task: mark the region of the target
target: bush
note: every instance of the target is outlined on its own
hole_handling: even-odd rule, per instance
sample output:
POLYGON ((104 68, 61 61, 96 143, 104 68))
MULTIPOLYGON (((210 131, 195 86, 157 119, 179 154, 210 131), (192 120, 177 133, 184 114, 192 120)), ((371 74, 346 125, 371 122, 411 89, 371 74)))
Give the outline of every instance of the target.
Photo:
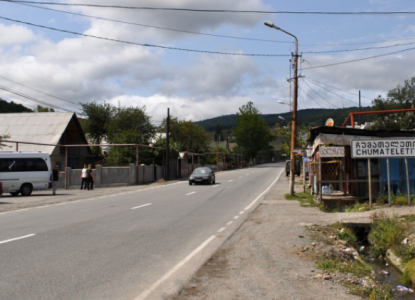
POLYGON ((371 230, 368 236, 368 240, 372 246, 371 249, 372 254, 376 256, 384 255, 388 249, 400 244, 404 238, 405 223, 399 222, 396 216, 389 217, 384 213, 374 213, 372 216, 372 225, 371 230))
POLYGON ((405 285, 412 287, 415 287, 415 259, 412 259, 406 264, 402 278, 403 281, 405 285))

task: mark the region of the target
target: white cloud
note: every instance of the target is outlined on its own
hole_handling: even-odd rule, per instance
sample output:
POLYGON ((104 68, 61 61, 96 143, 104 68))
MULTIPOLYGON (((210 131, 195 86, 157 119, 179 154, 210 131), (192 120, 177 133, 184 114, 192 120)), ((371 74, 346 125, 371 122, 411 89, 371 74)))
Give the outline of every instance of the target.
POLYGON ((32 42, 36 39, 36 35, 33 32, 22 26, 16 25, 12 25, 8 26, 0 23, 0 33, 1 37, 0 42, 0 47, 3 46, 21 46, 22 44, 26 44, 32 42))

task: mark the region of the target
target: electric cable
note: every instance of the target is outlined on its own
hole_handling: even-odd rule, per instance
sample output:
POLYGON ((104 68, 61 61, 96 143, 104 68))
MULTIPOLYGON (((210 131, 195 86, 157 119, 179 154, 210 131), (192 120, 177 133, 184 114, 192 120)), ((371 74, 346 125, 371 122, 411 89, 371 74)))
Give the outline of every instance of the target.
POLYGON ((61 98, 44 92, 26 85, 12 80, 7 78, 0 75, 0 79, 1 77, 2 79, 22 86, 33 90, 43 94, 57 99, 63 101, 73 104, 77 104, 77 103, 61 98))
POLYGON ((412 43, 399 44, 384 46, 372 47, 353 49, 342 49, 338 50, 320 51, 309 51, 303 52, 301 53, 312 54, 317 54, 332 53, 349 52, 362 51, 371 50, 384 49, 388 48, 404 46, 411 45, 415 44, 415 42, 410 42, 412 43))
POLYGON ((337 106, 333 104, 329 101, 326 99, 312 88, 305 80, 304 82, 312 91, 318 95, 324 100, 331 105, 336 108, 340 108, 338 107, 337 106))
POLYGON ((190 31, 170 28, 163 27, 151 25, 142 24, 131 22, 123 21, 112 19, 94 16, 83 14, 66 11, 37 6, 28 4, 20 3, 16 3, 16 4, 33 7, 40 9, 69 14, 84 17, 101 20, 119 23, 124 24, 139 26, 143 27, 152 28, 170 31, 182 33, 209 36, 214 37, 225 38, 245 40, 261 42, 282 43, 292 44, 294 42, 286 41, 282 41, 262 39, 237 37, 225 35, 210 34, 206 33, 190 31))
POLYGON ((56 109, 63 110, 69 112, 74 112, 65 108, 59 107, 40 100, 36 98, 29 96, 19 92, 14 91, 6 87, 0 85, 0 89, 8 92, 19 96, 33 101, 56 109))
POLYGON ((310 80, 309 80, 305 77, 304 76, 304 80, 307 80, 320 88, 321 88, 327 91, 328 92, 333 94, 341 98, 342 99, 346 100, 350 102, 358 105, 359 103, 349 99, 343 97, 331 91, 323 86, 321 86, 314 82, 310 80))
POLYGON ((413 50, 415 49, 415 47, 411 47, 413 48, 409 48, 393 52, 389 53, 383 54, 378 55, 364 58, 352 60, 341 62, 324 65, 317 66, 313 67, 302 68, 301 70, 315 69, 318 68, 329 67, 343 64, 361 61, 367 60, 375 58, 387 56, 391 55, 408 51, 413 50))
MULTIPOLYGON (((349 92, 341 89, 337 87, 326 84, 318 81, 314 80, 307 76, 306 78, 311 81, 317 83, 333 88, 343 92, 346 93, 356 96, 356 94, 354 93, 349 92)), ((364 96, 361 95, 362 98, 373 99, 372 97, 368 97, 364 96)))
POLYGON ((324 108, 321 104, 317 102, 314 98, 307 93, 299 86, 299 89, 305 94, 313 101, 322 108, 324 108))
POLYGON ((269 14, 295 14, 306 15, 310 14, 317 15, 394 15, 396 14, 411 15, 415 14, 415 12, 409 11, 398 11, 376 12, 351 12, 307 11, 273 11, 251 10, 237 10, 215 9, 205 9, 183 8, 173 8, 151 7, 128 6, 114 5, 91 4, 75 3, 65 3, 47 2, 31 1, 9 0, 0 0, 0 1, 14 3, 24 3, 46 5, 72 6, 87 7, 111 8, 128 9, 143 10, 166 11, 198 12, 209 13, 246 13, 269 14))
MULTIPOLYGON (((182 48, 172 47, 157 45, 138 43, 127 41, 96 36, 61 29, 45 26, 13 19, 8 18, 0 16, 0 19, 8 20, 9 21, 28 25, 51 30, 61 32, 87 37, 103 40, 126 44, 132 45, 136 45, 146 47, 158 48, 170 50, 176 50, 181 51, 201 53, 212 54, 228 55, 237 56, 248 56, 253 57, 251 56, 262 57, 287 57, 292 55, 284 54, 252 54, 242 53, 220 52, 203 50, 199 50, 182 48)), ((0 0, 1 1, 5 0, 0 0)))

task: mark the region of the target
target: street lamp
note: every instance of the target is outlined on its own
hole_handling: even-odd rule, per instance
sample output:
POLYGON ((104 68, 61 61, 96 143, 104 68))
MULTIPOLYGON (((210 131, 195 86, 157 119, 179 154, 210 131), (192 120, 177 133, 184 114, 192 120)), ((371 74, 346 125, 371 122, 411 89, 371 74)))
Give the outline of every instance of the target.
POLYGON ((295 158, 293 150, 295 149, 296 143, 296 131, 297 123, 296 125, 297 113, 297 109, 298 87, 298 78, 297 74, 298 68, 298 39, 292 34, 284 30, 277 26, 273 23, 267 20, 264 24, 269 27, 278 30, 282 31, 282 32, 291 36, 295 38, 296 44, 295 62, 294 79, 294 87, 293 106, 292 129, 291 139, 290 160, 291 160, 290 167, 290 176, 289 191, 290 195, 294 195, 294 180, 295 162, 295 158))
POLYGON ((283 120, 284 120, 286 119, 281 116, 279 116, 277 117, 283 120))

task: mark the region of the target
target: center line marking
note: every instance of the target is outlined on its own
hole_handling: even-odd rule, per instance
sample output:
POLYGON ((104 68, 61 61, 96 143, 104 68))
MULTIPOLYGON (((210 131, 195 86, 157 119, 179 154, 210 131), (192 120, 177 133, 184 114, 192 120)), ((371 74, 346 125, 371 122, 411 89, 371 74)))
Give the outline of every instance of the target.
POLYGON ((0 244, 6 243, 22 239, 27 238, 34 236, 36 235, 34 234, 31 234, 24 236, 11 239, 2 241, 0 241, 0 244))
POLYGON ((196 194, 195 193, 197 192, 192 192, 187 194, 186 195, 196 194))
POLYGON ((147 203, 149 204, 146 204, 139 206, 131 208, 132 209, 134 209, 132 210, 140 208, 151 205, 151 203, 147 203))
POLYGON ((227 227, 223 227, 221 228, 216 232, 223 232, 226 228, 227 227))
POLYGON ((228 225, 228 226, 232 224, 233 222, 234 221, 230 221, 227 223, 225 224, 228 225))
POLYGON ((234 219, 238 219, 239 217, 240 216, 235 216, 234 219))

